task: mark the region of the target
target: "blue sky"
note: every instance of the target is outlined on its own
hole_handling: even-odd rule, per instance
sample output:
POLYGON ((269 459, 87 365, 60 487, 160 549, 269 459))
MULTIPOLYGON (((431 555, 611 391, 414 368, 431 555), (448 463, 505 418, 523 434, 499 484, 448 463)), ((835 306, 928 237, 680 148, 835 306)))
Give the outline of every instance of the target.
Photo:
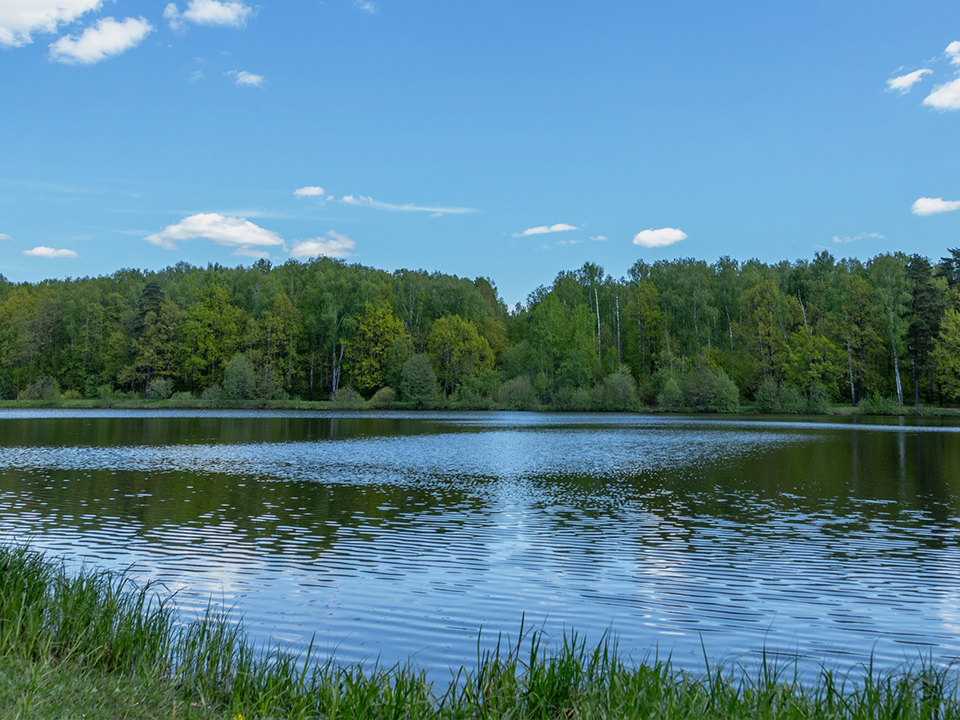
POLYGON ((1 0, 0 13, 0 272, 12 281, 108 274, 122 267, 157 269, 176 263, 243 265, 263 256, 277 263, 323 253, 387 270, 405 267, 492 278, 508 303, 522 301, 533 288, 591 260, 619 277, 635 262, 683 257, 776 260, 808 258, 820 250, 866 259, 886 251, 918 252, 935 260, 960 243, 960 7, 957 2, 606 2, 466 0, 296 0, 252 2, 203 0, 1 0))

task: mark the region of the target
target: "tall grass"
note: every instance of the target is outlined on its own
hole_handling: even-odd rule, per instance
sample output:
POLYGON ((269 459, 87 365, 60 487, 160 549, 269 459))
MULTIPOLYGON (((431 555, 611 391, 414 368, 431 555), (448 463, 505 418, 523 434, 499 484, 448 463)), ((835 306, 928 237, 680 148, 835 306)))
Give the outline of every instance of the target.
POLYGON ((39 555, 22 547, 0 549, 0 654, 13 653, 23 658, 78 662, 109 670, 163 672, 167 669, 171 639, 175 634, 174 617, 169 606, 147 587, 137 587, 126 577, 99 570, 84 570, 71 578, 61 566, 47 562, 39 555))
MULTIPOLYGON (((84 670, 128 682, 125 692, 158 698, 149 711, 135 704, 128 709, 99 712, 86 694, 70 709, 73 716, 240 718, 383 718, 387 719, 514 718, 567 720, 573 718, 818 718, 947 720, 960 717, 956 670, 927 663, 883 673, 868 665, 855 675, 824 669, 816 680, 800 683, 796 665, 778 663, 774 656, 764 656, 755 670, 725 664, 694 674, 676 669, 668 660, 627 661, 609 637, 592 646, 571 632, 555 650, 547 647, 542 633, 522 629, 517 643, 478 651, 477 666, 452 673, 449 683, 438 687, 411 663, 391 667, 350 665, 315 658, 312 645, 300 655, 252 646, 241 625, 211 610, 195 622, 180 624, 170 603, 149 587, 136 586, 122 575, 86 569, 70 576, 64 568, 23 547, 0 548, 0 702, 5 688, 4 669, 42 667, 61 677, 54 685, 94 686, 84 670)), ((15 693, 43 692, 21 679, 15 693)), ((11 717, 47 717, 19 712, 11 717)))

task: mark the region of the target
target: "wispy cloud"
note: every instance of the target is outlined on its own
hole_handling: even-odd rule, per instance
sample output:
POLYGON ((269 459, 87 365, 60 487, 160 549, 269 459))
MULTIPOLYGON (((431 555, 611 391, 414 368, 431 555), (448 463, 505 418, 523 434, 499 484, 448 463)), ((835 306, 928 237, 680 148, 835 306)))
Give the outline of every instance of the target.
POLYGON ((79 36, 69 35, 60 38, 50 45, 50 56, 52 60, 63 63, 90 65, 120 54, 140 44, 146 36, 153 32, 154 28, 145 18, 127 18, 119 22, 110 16, 99 20, 92 26, 86 28, 79 36))
POLYGON ((120 191, 102 184, 82 184, 72 185, 61 183, 45 181, 39 181, 21 177, 9 179, 0 179, 0 187, 15 187, 19 189, 27 188, 32 191, 44 193, 54 193, 70 195, 125 195, 127 190, 120 191))
POLYGON ((244 206, 246 207, 220 208, 219 210, 222 215, 229 217, 240 217, 248 219, 252 218, 256 219, 283 220, 300 220, 305 219, 310 216, 298 213, 253 206, 244 206))
POLYGON ((865 239, 886 239, 886 237, 877 233, 862 233, 856 236, 843 236, 837 235, 833 236, 832 241, 838 244, 844 244, 865 239))
POLYGON ((0 45, 8 47, 19 47, 32 43, 34 34, 57 32, 59 27, 74 22, 88 12, 100 9, 104 0, 5 0, 0 3, 0 45))
POLYGON ((13 239, 11 236, 4 233, 0 233, 0 241, 12 241, 13 239))
POLYGON ((144 240, 168 250, 178 249, 176 243, 197 239, 205 239, 220 245, 236 248, 237 254, 248 252, 253 248, 283 246, 283 240, 279 234, 256 225, 241 217, 224 216, 217 213, 202 213, 187 217, 178 223, 170 225, 157 233, 147 236, 144 240))
POLYGON ((561 232, 577 230, 578 227, 564 223, 559 223, 553 225, 532 227, 518 233, 514 233, 514 237, 526 237, 561 232))
POLYGON ((77 258, 80 256, 75 251, 68 249, 56 249, 44 246, 38 246, 31 249, 22 251, 25 256, 36 257, 49 259, 64 258, 77 258))
POLYGON ((317 257, 345 258, 355 255, 352 251, 356 244, 354 240, 343 234, 330 230, 325 236, 309 239, 295 241, 290 254, 291 258, 302 259, 317 257))
POLYGON ((959 210, 960 208, 960 201, 947 201, 940 198, 934 198, 922 197, 914 202, 911 209, 912 213, 919 216, 926 216, 959 210))
POLYGON ((224 74, 234 77, 234 85, 241 87, 261 87, 265 81, 264 76, 244 71, 231 70, 224 74))
POLYGON ((189 82, 197 82, 204 79, 205 75, 202 70, 196 70, 191 73, 189 77, 189 82))
POLYGON ((323 196, 325 194, 325 190, 319 186, 305 186, 294 191, 294 196, 298 198, 323 196))
POLYGON ((587 239, 560 240, 555 243, 558 246, 569 246, 581 244, 588 242, 605 242, 609 239, 602 235, 600 236, 592 236, 587 239))
POLYGON ((354 5, 360 9, 369 13, 374 14, 378 13, 378 7, 374 3, 367 0, 354 0, 354 5))
POLYGON ((924 76, 932 73, 933 71, 927 67, 922 69, 887 80, 888 91, 896 91, 902 94, 908 93, 916 83, 920 82, 924 76))
POLYGON ((688 235, 684 232, 678 229, 672 228, 663 228, 659 229, 649 229, 642 231, 635 236, 633 240, 633 244, 649 248, 655 248, 668 246, 687 239, 688 235))
POLYGON ((478 212, 474 209, 462 207, 424 206, 420 206, 413 204, 395 204, 378 201, 368 196, 361 196, 345 195, 338 201, 344 204, 353 206, 366 207, 399 212, 427 212, 437 217, 447 214, 465 214, 478 212))
POLYGON ((210 26, 243 27, 248 19, 254 14, 254 9, 243 2, 232 1, 228 2, 220 2, 216 0, 189 0, 185 9, 182 13, 176 3, 168 3, 164 11, 164 18, 168 20, 171 29, 178 31, 184 29, 186 21, 198 25, 210 26))
POLYGON ((185 24, 177 4, 171 2, 167 4, 162 15, 168 22, 170 28, 176 32, 183 31, 185 24))
POLYGON ((265 259, 270 257, 270 252, 266 250, 255 249, 255 248, 244 247, 236 250, 231 254, 235 256, 246 257, 257 259, 265 259))
POLYGON ((960 109, 960 77, 949 82, 935 86, 932 92, 923 100, 923 104, 938 110, 956 110, 960 109))

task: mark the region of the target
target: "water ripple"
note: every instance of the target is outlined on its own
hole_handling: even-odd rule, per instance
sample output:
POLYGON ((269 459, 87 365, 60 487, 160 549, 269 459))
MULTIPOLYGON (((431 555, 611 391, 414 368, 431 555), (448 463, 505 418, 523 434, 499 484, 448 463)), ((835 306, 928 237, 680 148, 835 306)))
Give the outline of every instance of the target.
MULTIPOLYGON (((348 660, 398 661, 413 655, 429 669, 474 661, 481 626, 487 646, 499 633, 516 637, 521 615, 555 639, 574 628, 595 639, 611 629, 620 637, 620 647, 641 657, 655 648, 683 665, 699 669, 704 645, 712 657, 744 656, 764 650, 815 663, 837 659, 894 664, 925 650, 945 662, 960 655, 960 440, 953 429, 849 424, 597 416, 490 415, 382 416, 372 428, 337 415, 340 430, 318 433, 314 415, 229 414, 231 438, 256 438, 253 442, 225 441, 181 422, 196 415, 148 416, 139 432, 164 442, 112 444, 110 430, 130 417, 109 413, 87 417, 71 442, 52 443, 46 424, 4 433, 0 448, 0 536, 19 538, 78 563, 130 568, 139 578, 161 582, 187 612, 201 612, 209 602, 241 613, 257 639, 299 644, 316 635, 318 646, 348 660)), ((0 412, 0 432, 16 420, 0 412)))

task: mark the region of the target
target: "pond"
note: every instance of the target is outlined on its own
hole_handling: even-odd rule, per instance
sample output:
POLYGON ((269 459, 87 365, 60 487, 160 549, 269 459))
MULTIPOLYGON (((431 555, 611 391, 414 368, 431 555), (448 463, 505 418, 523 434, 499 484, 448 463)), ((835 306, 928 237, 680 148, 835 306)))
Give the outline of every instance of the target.
POLYGON ((946 663, 960 657, 960 425, 949 421, 508 413, 373 413, 54 411, 0 411, 0 540, 23 542, 76 564, 129 570, 135 578, 159 582, 189 616, 212 604, 240 615, 256 642, 302 646, 314 636, 316 648, 345 662, 414 662, 434 674, 474 663, 480 646, 517 637, 522 620, 555 642, 573 630, 593 643, 609 632, 636 662, 657 655, 698 671, 706 658, 753 664, 761 652, 799 661, 801 669, 853 666, 869 660, 888 668, 923 657, 946 663))

